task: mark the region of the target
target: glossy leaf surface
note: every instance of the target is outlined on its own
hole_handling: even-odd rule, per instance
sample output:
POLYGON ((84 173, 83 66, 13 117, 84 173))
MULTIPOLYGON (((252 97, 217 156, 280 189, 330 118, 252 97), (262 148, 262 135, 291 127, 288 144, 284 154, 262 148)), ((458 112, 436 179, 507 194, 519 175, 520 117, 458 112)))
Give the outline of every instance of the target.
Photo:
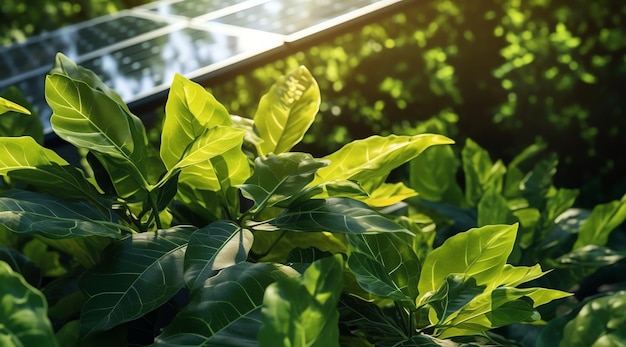
POLYGON ((412 307, 418 294, 417 287, 421 265, 409 241, 410 237, 404 234, 392 233, 382 233, 371 235, 347 235, 350 245, 358 252, 350 254, 349 261, 349 266, 361 286, 372 293, 385 297, 392 297, 397 300, 407 301, 412 307), (383 283, 375 284, 380 280, 388 286, 387 290, 394 289, 386 295, 379 290, 371 291, 383 283))
POLYGON ((495 225, 472 229, 449 238, 439 247, 428 254, 423 265, 418 287, 420 296, 437 289, 442 285, 448 275, 454 273, 462 273, 475 278, 477 285, 488 284, 501 273, 514 244, 517 232, 517 225, 510 226, 504 225, 495 225))
POLYGON ((199 229, 192 234, 185 254, 184 269, 184 276, 187 287, 192 290, 196 289, 202 286, 207 279, 215 275, 219 269, 220 270, 246 260, 253 241, 253 235, 249 230, 243 229, 233 222, 227 221, 217 221, 203 228, 199 229))
POLYGON ((626 219, 626 194, 621 200, 595 206, 590 216, 584 222, 579 232, 578 237, 574 245, 574 249, 582 247, 590 244, 602 246, 606 244, 610 233, 626 219))
POLYGON ((367 233, 390 232, 401 232, 410 233, 410 232, 384 216, 373 210, 363 203, 358 201, 346 198, 331 198, 327 199, 312 199, 285 210, 275 219, 269 223, 283 230, 311 232, 324 231, 342 233, 367 233))
POLYGON ((289 151, 294 145, 301 141, 305 133, 313 122, 321 102, 320 91, 316 81, 305 66, 300 67, 276 81, 268 93, 261 97, 257 111, 254 117, 254 127, 258 135, 263 141, 257 147, 259 157, 272 152, 277 154, 289 151))
POLYGON ((257 345, 257 333, 261 325, 261 308, 266 287, 280 278, 299 275, 293 269, 269 263, 256 263, 242 262, 221 271, 215 276, 207 280, 204 285, 191 293, 191 299, 189 303, 174 319, 155 340, 154 347, 177 346, 220 346, 227 347, 252 346, 257 345))
POLYGON ((184 286, 183 277, 183 259, 189 236, 196 229, 191 227, 177 227, 170 230, 137 234, 120 241, 108 250, 107 260, 93 268, 80 281, 81 288, 89 297, 82 309, 81 316, 82 332, 87 335, 106 330, 120 324, 142 316, 163 304, 184 286))
POLYGON ((73 237, 98 236, 117 238, 121 236, 123 226, 112 222, 110 215, 106 215, 100 210, 85 202, 71 202, 48 195, 25 191, 11 191, 0 197, 0 223, 13 232, 23 234, 37 234, 53 239, 73 237))
POLYGON ((416 157, 429 146, 440 144, 451 144, 453 141, 441 135, 424 134, 412 136, 402 136, 390 135, 385 137, 374 136, 361 140, 354 141, 346 145, 337 151, 323 158, 330 161, 329 165, 319 170, 313 183, 318 184, 336 180, 352 180, 362 184, 369 183, 377 186, 385 179, 390 171, 416 157))
POLYGON ((476 297, 484 291, 486 285, 477 286, 474 278, 461 274, 449 274, 446 278, 440 288, 427 298, 426 302, 435 310, 439 322, 444 321, 450 314, 460 310, 476 297))
POLYGON ((187 147, 208 129, 219 125, 227 126, 232 123, 227 110, 209 93, 201 86, 187 79, 181 75, 176 74, 172 83, 166 105, 166 112, 161 139, 160 156, 167 168, 171 168, 179 162, 187 150, 187 147))
POLYGON ((254 205, 251 211, 255 212, 260 208, 267 206, 272 206, 279 202, 286 200, 290 198, 297 193, 313 180, 316 171, 325 165, 324 163, 316 160, 309 154, 297 153, 283 153, 275 155, 271 153, 264 157, 259 157, 255 159, 255 169, 253 174, 240 188, 244 196, 253 201, 254 205))

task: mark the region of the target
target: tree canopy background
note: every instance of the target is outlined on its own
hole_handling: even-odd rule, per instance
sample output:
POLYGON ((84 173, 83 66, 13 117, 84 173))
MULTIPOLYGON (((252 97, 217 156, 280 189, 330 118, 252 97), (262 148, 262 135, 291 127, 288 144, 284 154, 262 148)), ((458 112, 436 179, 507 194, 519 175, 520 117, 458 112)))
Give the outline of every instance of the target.
MULTIPOLYGON (((612 0, 486 0, 476 1, 422 0, 413 2, 402 11, 319 44, 228 79, 216 81, 208 87, 232 113, 248 117, 254 114, 258 97, 267 90, 276 78, 300 65, 307 65, 320 84, 323 101, 320 114, 300 149, 322 155, 329 153, 348 141, 378 133, 409 134, 424 131, 444 133, 456 139, 459 151, 465 138, 472 138, 497 158, 507 161, 530 144, 541 143, 560 157, 556 184, 561 187, 580 188, 582 192, 579 200, 584 207, 620 198, 626 190, 626 165, 621 153, 626 146, 623 135, 626 128, 624 89, 626 82, 626 3, 612 0)), ((23 1, 4 0, 1 5, 0 36, 3 44, 19 41, 30 35, 140 4, 142 0, 59 2, 48 0, 23 1)))

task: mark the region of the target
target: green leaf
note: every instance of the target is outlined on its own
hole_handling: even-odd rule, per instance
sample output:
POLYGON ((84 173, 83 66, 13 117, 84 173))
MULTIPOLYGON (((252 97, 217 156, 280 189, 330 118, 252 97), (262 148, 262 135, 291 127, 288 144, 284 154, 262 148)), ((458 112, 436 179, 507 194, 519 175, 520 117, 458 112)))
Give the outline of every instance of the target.
POLYGON ((616 251, 606 247, 594 245, 586 245, 558 258, 557 262, 566 266, 581 267, 586 267, 597 268, 610 265, 618 262, 626 257, 626 251, 616 251))
POLYGON ((92 71, 76 64, 62 53, 57 53, 54 66, 50 73, 53 74, 60 74, 65 75, 75 80, 81 81, 87 84, 96 90, 100 91, 116 103, 127 113, 131 113, 124 101, 114 90, 110 88, 92 71))
POLYGON ((339 346, 339 336, 337 303, 343 287, 343 259, 341 255, 336 255, 318 260, 309 266, 300 278, 283 278, 268 286, 265 292, 262 311, 263 321, 258 337, 260 346, 275 346, 278 340, 284 345, 295 346, 339 346))
POLYGON ((0 112, 0 137, 19 136, 32 136, 38 143, 43 144, 44 131, 42 122, 22 92, 16 86, 11 86, 0 92, 0 96, 6 100, 22 106, 18 107, 26 109, 28 113, 32 112, 31 116, 25 116, 23 112, 15 111, 0 112))
POLYGON ((506 225, 495 225, 472 229, 460 233, 449 238, 439 247, 428 254, 424 262, 420 276, 418 288, 421 298, 427 293, 439 289, 448 275, 455 273, 465 274, 476 279, 476 285, 488 284, 500 275, 512 250, 516 237, 518 224, 510 226, 506 225))
POLYGON ((176 73, 171 86, 165 109, 165 117, 161 139, 160 156, 168 169, 174 167, 181 159, 190 145, 208 129, 218 126, 230 126, 232 122, 226 108, 201 86, 176 73))
POLYGON ((80 148, 85 148, 93 151, 96 156, 103 164, 111 176, 120 196, 126 197, 148 187, 146 169, 147 153, 146 146, 147 140, 144 128, 139 119, 128 112, 124 107, 101 91, 80 80, 75 80, 62 74, 54 74, 46 77, 46 98, 53 111, 50 121, 53 129, 59 137, 80 148))
POLYGON ((421 302, 430 305, 435 311, 439 322, 443 322, 450 314, 459 311, 477 296, 485 291, 486 285, 477 286, 475 279, 463 274, 449 274, 445 279, 441 287, 421 302))
POLYGON ((240 147, 243 141, 244 130, 231 127, 221 126, 216 126, 207 129, 190 143, 183 154, 182 158, 172 167, 168 167, 169 170, 180 169, 205 162, 214 157, 222 154, 233 148, 240 147))
POLYGON ((257 146, 258 155, 262 156, 272 152, 277 154, 289 151, 295 144, 299 143, 313 122, 321 102, 320 90, 314 78, 304 66, 300 67, 276 81, 267 93, 261 97, 257 111, 254 117, 254 127, 258 136, 264 141, 257 146))
POLYGON ((406 292, 406 287, 401 288, 393 279, 382 264, 375 259, 365 254, 358 252, 352 252, 348 260, 348 265, 352 273, 354 274, 359 285, 368 292, 383 298, 387 298, 408 303, 412 303, 412 298, 403 292, 403 288, 406 292))
POLYGON ((338 307, 340 315, 340 322, 348 327, 353 332, 359 335, 364 335, 371 341, 375 343, 379 340, 391 339, 396 340, 401 337, 405 337, 405 332, 402 327, 398 325, 398 322, 384 312, 379 306, 372 302, 366 301, 352 295, 346 294, 341 296, 338 307))
POLYGON ((0 137, 0 175, 5 175, 12 170, 25 169, 37 170, 38 166, 43 166, 55 164, 62 165, 69 165, 66 160, 61 157, 55 152, 40 145, 32 138, 24 136, 25 137, 0 137))
POLYGON ((270 263, 258 263, 242 262, 222 270, 215 276, 205 281, 203 286, 192 292, 190 302, 174 319, 155 340, 154 347, 176 346, 180 347, 185 346, 245 346, 257 344, 257 333, 261 324, 261 308, 266 287, 280 278, 299 276, 297 272, 288 267, 270 263))
POLYGON ((98 202, 100 195, 98 191, 83 175, 79 170, 71 166, 62 158, 53 151, 43 147, 30 137, 2 137, 0 141, 0 175, 8 175, 12 178, 28 183, 36 187, 41 191, 71 200, 88 199, 94 202, 98 202))
POLYGON ((253 235, 249 230, 243 229, 232 221, 218 221, 198 230, 191 235, 185 256, 184 265, 184 276, 186 285, 189 289, 194 290, 202 286, 207 279, 215 275, 219 269, 220 270, 246 260, 253 241, 253 235))
POLYGON ((362 202, 346 198, 329 198, 327 199, 312 199, 286 209, 275 219, 270 221, 271 224, 283 230, 310 232, 326 231, 340 233, 364 233, 397 232, 411 233, 396 223, 372 209, 362 202))
POLYGON ((409 307, 414 307, 415 300, 418 294, 417 287, 421 265, 417 256, 413 250, 409 238, 403 234, 393 233, 383 233, 371 235, 360 235, 348 234, 347 237, 350 244, 357 252, 351 253, 348 264, 360 285, 365 289, 375 294, 385 297, 392 297, 384 294, 378 289, 375 293, 371 288, 377 281, 381 281, 400 293, 393 293, 393 298, 410 302, 409 307), (366 286, 367 282, 372 285, 366 286))
POLYGON ((376 207, 384 207, 393 205, 407 199, 418 195, 416 191, 408 187, 401 182, 396 183, 383 183, 370 193, 370 197, 364 200, 369 206, 376 207))
POLYGON ((506 169, 503 163, 499 161, 493 164, 488 152, 471 139, 467 139, 464 147, 462 150, 462 159, 463 169, 465 176, 465 190, 467 202, 472 206, 476 206, 485 191, 491 186, 495 188, 497 192, 501 192, 503 179, 506 169))
POLYGON ((401 136, 391 135, 384 137, 374 136, 361 140, 354 141, 346 145, 337 151, 323 158, 330 161, 329 166, 319 169, 313 184, 319 184, 339 180, 353 180, 363 185, 376 187, 386 178, 390 171, 416 157, 428 147, 439 144, 450 144, 454 141, 440 135, 422 134, 413 136, 401 136))
POLYGON ((539 206, 552 186, 552 179, 555 173, 558 162, 556 154, 552 153, 548 159, 537 162, 533 168, 524 178, 520 184, 520 189, 523 195, 529 202, 531 206, 539 206))
POLYGON ((1 115, 10 111, 16 112, 28 115, 32 114, 29 110, 22 106, 18 104, 6 99, 2 97, 0 97, 0 115, 1 115))
POLYGON ((559 346, 576 347, 582 347, 621 346, 626 340, 626 333, 624 329, 626 325, 626 292, 621 291, 609 296, 601 297, 590 301, 584 305, 576 317, 567 323, 563 331, 563 338, 560 342, 559 346))
MULTIPOLYGON (((189 185, 197 189, 219 192, 223 192, 232 187, 235 187, 245 182, 250 177, 250 165, 248 159, 241 149, 241 142, 237 142, 233 147, 204 161, 196 163, 183 169, 179 182, 189 185)), ((220 146, 219 144, 216 149, 220 146)))
POLYGON ((501 194, 496 191, 495 187, 491 186, 484 194, 479 201, 477 207, 478 214, 477 219, 477 226, 480 227, 495 224, 506 224, 515 222, 515 218, 510 210, 506 200, 501 194))
POLYGON ((580 248, 586 245, 593 245, 604 246, 608 239, 610 233, 622 223, 626 220, 626 194, 621 200, 595 206, 590 215, 583 223, 578 234, 578 237, 572 249, 580 248))
POLYGON ((2 300, 0 304, 0 344, 4 346, 57 346, 52 326, 47 316, 47 304, 43 295, 35 288, 28 284, 20 274, 13 271, 9 265, 0 260, 0 293, 2 293, 2 300))
POLYGON ((456 157, 451 146, 435 146, 425 151, 417 157, 410 161, 410 171, 409 186, 418 192, 419 196, 424 199, 432 201, 442 201, 461 206, 463 198, 461 189, 458 185, 456 175, 460 162, 456 157))
POLYGON ((11 248, 0 247, 0 260, 8 264, 12 269, 14 271, 20 274, 31 286, 39 286, 42 276, 41 272, 34 262, 23 254, 23 253, 11 248))
POLYGON ((509 287, 498 287, 493 290, 489 290, 478 296, 460 311, 449 319, 446 323, 449 328, 444 329, 439 337, 444 338, 458 336, 479 334, 494 327, 516 323, 534 321, 540 318, 537 313, 530 313, 530 308, 535 308, 554 300, 569 296, 572 294, 556 290, 541 288, 527 288, 521 289, 509 287), (521 298, 526 303, 518 302, 521 298), (532 303, 529 307, 527 303, 532 303))
POLYGON ((81 319, 83 335, 90 335, 97 332, 107 330, 122 323, 138 318, 162 305, 184 286, 183 275, 183 263, 185 251, 190 234, 196 229, 192 227, 175 227, 164 231, 135 234, 117 243, 108 249, 107 260, 93 268, 81 278, 80 287, 90 297, 82 308, 81 319))
POLYGON ((270 207, 275 205, 290 198, 296 194, 312 181, 317 170, 325 165, 325 163, 314 159, 311 155, 302 153, 283 153, 276 155, 271 153, 266 156, 255 158, 255 169, 253 174, 245 183, 239 186, 243 195, 253 201, 254 205, 250 211, 254 213, 265 207, 270 207))
POLYGON ((119 224, 112 222, 110 215, 105 215, 102 211, 85 202, 71 202, 48 195, 25 191, 11 191, 5 193, 0 199, 0 223, 13 232, 21 234, 36 234, 54 239, 58 239, 74 237, 99 236, 119 238, 126 228, 119 224))

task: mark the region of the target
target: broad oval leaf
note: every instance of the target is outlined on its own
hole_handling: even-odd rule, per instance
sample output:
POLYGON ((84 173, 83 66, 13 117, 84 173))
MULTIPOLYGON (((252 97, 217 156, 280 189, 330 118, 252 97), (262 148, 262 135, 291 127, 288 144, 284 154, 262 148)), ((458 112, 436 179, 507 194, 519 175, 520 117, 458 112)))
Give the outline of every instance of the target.
POLYGON ((339 335, 337 303, 343 288, 343 259, 341 255, 336 255, 317 260, 308 267, 300 278, 283 278, 268 286, 264 295, 262 312, 263 322, 258 334, 259 346, 275 347, 278 340, 284 345, 295 346, 302 345, 324 347, 339 346, 339 335))
POLYGON ((402 136, 390 135, 385 137, 374 136, 361 140, 354 141, 346 145, 337 151, 323 158, 330 161, 329 165, 319 170, 312 184, 318 184, 338 180, 353 180, 365 186, 377 186, 386 178, 390 171, 416 157, 427 148, 433 145, 455 143, 443 135, 425 134, 411 136, 402 136))
POLYGON ((211 128, 207 128, 187 146, 179 161, 175 163, 173 167, 167 169, 183 169, 186 167, 209 161, 213 157, 220 155, 234 148, 241 147, 245 130, 224 126, 216 126, 211 128))
POLYGON ((0 142, 0 175, 8 175, 12 178, 28 183, 36 187, 41 191, 72 200, 83 199, 87 198, 94 202, 98 201, 99 195, 98 189, 88 181, 79 170, 70 165, 55 152, 40 145, 30 137, 1 137, 0 142), (59 187, 63 187, 62 191, 59 187))
POLYGON ((468 276, 463 274, 449 274, 439 289, 423 299, 423 303, 431 306, 436 313, 439 322, 443 322, 449 315, 460 310, 486 289, 485 285, 477 286, 474 278, 468 276))
POLYGON ((462 150, 462 164, 465 177, 465 189, 466 201, 472 206, 476 206, 484 192, 491 186, 498 188, 497 193, 501 189, 503 178, 506 172, 506 168, 500 160, 494 164, 491 159, 488 152, 471 139, 467 139, 462 150))
MULTIPOLYGON (((351 245, 357 252, 350 254, 349 263, 350 268, 363 288, 369 291, 364 285, 364 281, 374 281, 375 279, 362 272, 361 267, 357 267, 356 259, 364 266, 373 262, 374 266, 367 271, 374 274, 383 271, 378 277, 385 282, 391 281, 395 290, 400 291, 401 296, 393 295, 393 299, 406 301, 409 308, 414 308, 414 304, 418 294, 418 283, 421 264, 411 245, 411 239, 404 234, 394 233, 382 233, 373 235, 353 234, 346 235, 351 245), (370 259, 366 260, 359 256, 353 260, 352 257, 360 254, 370 259)), ((371 292, 378 295, 384 296, 377 292, 371 292)))
POLYGON ((20 274, 13 271, 9 265, 0 260, 0 293, 2 293, 2 300, 0 304, 0 341, 3 345, 16 346, 32 346, 53 347, 57 345, 52 326, 47 315, 47 303, 43 294, 26 282, 20 274))
POLYGON ((120 241, 109 248, 104 262, 95 266, 81 278, 80 287, 89 298, 83 306, 81 313, 82 333, 87 335, 106 330, 120 324, 140 317, 165 303, 184 286, 183 275, 183 261, 188 239, 196 228, 180 226, 165 230, 137 234, 120 241))
POLYGON ((436 146, 421 154, 417 157, 410 161, 410 169, 409 186, 417 191, 421 198, 431 201, 442 201, 462 206, 463 194, 458 184, 456 175, 460 164, 451 146, 436 146))
POLYGON ((371 257, 363 253, 357 251, 350 254, 348 261, 348 265, 360 286, 368 292, 383 298, 389 298, 394 300, 408 303, 412 303, 412 298, 403 292, 401 288, 396 284, 390 275, 382 264, 371 257))
POLYGON ((427 293, 438 289, 443 283, 448 275, 455 273, 464 274, 476 278, 476 285, 488 284, 500 275, 513 248, 517 232, 517 224, 511 226, 505 225, 495 225, 472 229, 453 236, 448 239, 440 246, 427 255, 422 268, 418 288, 421 298, 427 293))
POLYGON ((207 279, 215 275, 220 270, 246 260, 253 241, 253 235, 249 230, 243 229, 235 223, 230 221, 216 221, 205 227, 197 230, 191 235, 185 256, 184 265, 184 276, 186 285, 190 290, 194 290, 202 286, 207 279))
POLYGON ((137 117, 127 112, 125 108, 102 92, 79 80, 75 80, 62 74, 53 74, 46 77, 46 98, 53 111, 50 121, 53 129, 59 137, 80 148, 86 148, 93 152, 106 168, 115 184, 119 194, 123 197, 130 196, 140 189, 147 189, 148 185, 146 164, 147 158, 147 152, 146 148, 147 138, 143 126, 137 117), (128 181, 129 177, 133 180, 134 185, 129 185, 128 181), (122 186, 117 182, 125 182, 122 186))
POLYGON ((117 238, 121 237, 122 231, 128 231, 126 227, 112 221, 111 215, 105 215, 102 210, 82 201, 71 202, 48 195, 25 191, 10 191, 3 194, 0 198, 0 223, 13 232, 21 234, 36 234, 55 239, 60 239, 74 237, 99 236, 117 238))
POLYGON ((165 108, 165 117, 161 139, 160 156, 168 170, 180 161, 189 145, 204 133, 206 129, 219 125, 228 126, 232 124, 229 114, 225 107, 220 103, 200 85, 189 80, 182 75, 176 74, 173 80, 165 108))
POLYGON ((310 73, 303 65, 286 76, 281 77, 260 100, 257 112, 254 117, 254 127, 258 136, 264 141, 257 145, 258 156, 265 155, 271 152, 276 154, 289 151, 292 147, 300 141, 313 122, 318 111, 321 100, 320 91, 316 81, 310 73))
POLYGON ((221 271, 215 276, 205 281, 203 286, 192 292, 190 302, 174 319, 155 340, 153 347, 178 346, 219 346, 224 347, 257 346, 257 333, 261 323, 261 308, 266 287, 280 278, 299 276, 296 271, 288 267, 270 263, 258 263, 242 262, 221 271))
POLYGON ((329 198, 327 199, 311 199, 286 209, 275 219, 270 221, 271 224, 283 230, 310 232, 325 231, 339 233, 358 233, 402 232, 411 234, 411 232, 369 207, 365 203, 347 198, 329 198))
POLYGON ((253 213, 266 206, 272 206, 279 202, 284 201, 292 197, 301 191, 306 185, 312 181, 317 170, 325 165, 325 163, 314 159, 311 155, 303 153, 283 153, 276 155, 271 153, 266 156, 255 158, 255 169, 253 175, 243 184, 239 186, 243 195, 253 201, 254 205, 251 211, 253 213))

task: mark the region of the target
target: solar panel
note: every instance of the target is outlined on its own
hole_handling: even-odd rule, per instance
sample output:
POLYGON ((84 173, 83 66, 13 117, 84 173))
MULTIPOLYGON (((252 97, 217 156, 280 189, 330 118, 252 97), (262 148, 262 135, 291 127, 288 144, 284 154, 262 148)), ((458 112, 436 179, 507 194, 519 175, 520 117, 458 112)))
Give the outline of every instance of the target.
POLYGON ((360 8, 380 1, 376 0, 350 0, 346 1, 328 0, 281 0, 279 1, 269 1, 222 17, 211 19, 210 21, 251 29, 265 31, 282 35, 292 35, 298 32, 323 23, 360 8))
POLYGON ((48 133, 50 110, 45 102, 44 93, 45 76, 53 65, 56 52, 62 52, 78 64, 92 70, 109 86, 118 92, 129 105, 165 93, 175 73, 183 74, 190 78, 204 78, 261 54, 280 47, 289 48, 285 44, 325 30, 377 9, 406 0, 161 0, 138 8, 99 18, 35 37, 24 43, 0 48, 0 90, 14 84, 23 92, 39 114, 48 133))

